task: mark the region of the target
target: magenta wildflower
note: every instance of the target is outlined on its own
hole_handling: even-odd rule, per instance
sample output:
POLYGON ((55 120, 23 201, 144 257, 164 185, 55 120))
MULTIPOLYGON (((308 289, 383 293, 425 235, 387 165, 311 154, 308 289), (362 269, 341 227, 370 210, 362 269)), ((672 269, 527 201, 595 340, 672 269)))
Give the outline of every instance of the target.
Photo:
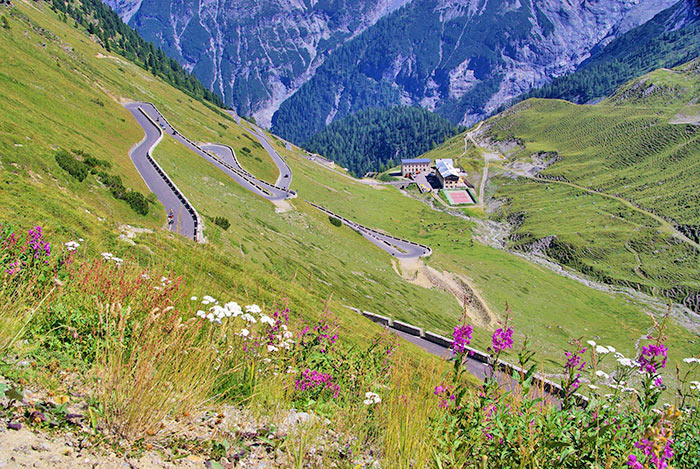
POLYGON ((585 368, 586 362, 582 360, 582 355, 586 352, 586 348, 584 347, 573 352, 565 351, 565 356, 567 357, 567 361, 564 367, 569 376, 570 384, 570 389, 574 390, 578 388, 580 383, 581 371, 585 368))
POLYGON ((332 376, 330 374, 308 369, 303 371, 301 377, 295 381, 295 388, 299 391, 305 391, 317 388, 327 389, 333 392, 333 397, 337 398, 339 394, 340 388, 338 384, 334 383, 332 376))
POLYGON ((450 402, 455 400, 456 398, 455 394, 452 392, 454 387, 441 385, 435 386, 434 394, 440 399, 438 405, 439 408, 447 408, 450 406, 450 402))
POLYGON ((463 324, 454 328, 452 349, 454 354, 460 355, 467 351, 467 347, 470 343, 472 337, 473 329, 471 325, 467 324, 463 324))
MULTIPOLYGON (((643 454, 647 457, 647 466, 656 468, 657 469, 664 469, 668 467, 668 462, 672 459, 674 454, 672 448, 673 440, 667 439, 663 450, 657 452, 654 447, 655 443, 646 438, 644 438, 635 444, 635 447, 641 450, 643 454)), ((629 460, 632 460, 633 455, 631 455, 629 460)), ((636 457, 634 457, 635 463, 636 461, 636 457)))
POLYGON ((662 342, 657 344, 651 344, 642 347, 642 352, 638 360, 640 367, 640 371, 644 372, 650 375, 654 375, 658 372, 658 368, 664 368, 667 361, 667 353, 668 349, 662 342), (657 361, 657 357, 661 357, 661 362, 657 361))
POLYGON ((512 327, 506 327, 505 329, 501 328, 497 329, 494 333, 492 337, 492 348, 495 353, 499 353, 504 350, 512 348, 513 344, 513 338, 512 340, 513 331, 512 327))
POLYGON ((28 242, 29 246, 34 252, 34 258, 38 259, 42 253, 46 256, 50 256, 51 250, 50 243, 43 239, 43 232, 41 226, 36 226, 28 231, 28 242))
POLYGON ((644 467, 642 463, 638 461, 638 460, 636 456, 632 454, 631 456, 630 454, 626 465, 627 465, 632 469, 644 469, 644 467))

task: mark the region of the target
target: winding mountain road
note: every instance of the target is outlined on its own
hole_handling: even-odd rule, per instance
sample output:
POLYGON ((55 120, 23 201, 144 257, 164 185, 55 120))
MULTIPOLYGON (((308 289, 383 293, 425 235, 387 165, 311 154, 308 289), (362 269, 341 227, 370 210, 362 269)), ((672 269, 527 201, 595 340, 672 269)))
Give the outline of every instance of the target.
MULTIPOLYGON (((179 133, 167 120, 153 104, 144 102, 137 102, 131 104, 138 107, 162 128, 166 132, 189 149, 216 166, 242 186, 252 192, 271 201, 282 200, 295 197, 296 193, 288 189, 288 184, 283 187, 268 183, 257 178, 242 167, 238 161, 232 148, 226 145, 216 144, 206 144, 201 146, 179 133)), ((290 175, 287 179, 291 180, 291 170, 288 171, 290 175)))
MULTIPOLYGON (((249 128, 241 123, 241 118, 233 111, 229 111, 229 113, 239 125, 242 128, 256 139, 263 147, 278 168, 279 175, 275 185, 283 189, 289 189, 292 181, 292 171, 284 159, 275 149, 267 134, 259 127, 251 123, 249 128)), ((289 142, 285 142, 287 150, 292 148, 289 142)))
MULTIPOLYGON (((176 131, 153 104, 145 102, 134 102, 126 105, 146 134, 143 140, 132 149, 130 156, 140 174, 165 207, 174 211, 176 222, 170 226, 171 230, 194 239, 201 240, 201 219, 194 208, 150 155, 150 151, 160 142, 165 131, 189 149, 216 166, 242 186, 252 192, 272 201, 277 201, 296 197, 296 193, 288 188, 292 179, 292 170, 275 149, 265 133, 261 130, 245 129, 257 139, 270 155, 279 169, 280 174, 275 185, 259 180, 241 166, 236 157, 235 152, 231 146, 213 143, 199 145, 176 131)), ((394 237, 363 226, 338 215, 320 206, 307 201, 311 205, 323 212, 340 220, 345 224, 363 235, 367 240, 399 259, 410 259, 428 256, 432 253, 431 249, 427 246, 394 237)), ((241 121, 235 113, 231 113, 237 122, 241 121)))
POLYGON ((140 103, 130 103, 125 106, 143 129, 145 133, 144 138, 130 150, 129 155, 137 170, 151 191, 156 195, 167 211, 173 210, 174 216, 174 222, 168 225, 169 230, 191 239, 201 241, 201 221, 196 211, 183 194, 151 156, 150 152, 163 139, 163 133, 160 127, 143 110, 140 103))
POLYGON ((344 224, 360 233, 370 242, 398 259, 412 259, 429 256, 433 251, 427 246, 416 243, 391 236, 366 227, 336 214, 331 211, 311 202, 307 201, 310 205, 328 215, 338 219, 344 224))

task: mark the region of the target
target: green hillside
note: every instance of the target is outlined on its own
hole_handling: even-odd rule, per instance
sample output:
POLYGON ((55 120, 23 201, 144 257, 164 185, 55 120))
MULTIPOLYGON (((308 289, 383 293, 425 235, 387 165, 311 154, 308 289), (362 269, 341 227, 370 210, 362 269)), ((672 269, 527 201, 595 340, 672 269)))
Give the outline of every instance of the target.
MULTIPOLYGON (((303 199, 312 200, 366 225, 431 246, 435 252, 427 263, 438 269, 468 276, 494 312, 501 311, 507 300, 515 312, 519 334, 527 335, 548 360, 561 360, 553 345, 563 346, 570 337, 586 333, 620 339, 619 333, 612 334, 612 324, 626 323, 628 341, 640 334, 648 320, 641 307, 622 297, 597 292, 503 252, 472 242, 470 223, 436 211, 389 188, 382 189, 355 182, 311 162, 278 144, 280 153, 287 156, 294 175, 292 188, 301 196, 292 202, 295 210, 278 215, 268 202, 255 198, 196 156, 167 139, 153 153, 205 217, 206 237, 215 241, 200 249, 213 250, 248 268, 276 276, 283 283, 303 279, 319 299, 332 295, 340 303, 394 316, 448 334, 463 308, 450 294, 406 283, 393 270, 390 256, 347 229, 336 229, 321 215, 304 204, 303 199), (225 216, 233 223, 229 231, 221 232, 209 221, 217 216, 225 216), (586 319, 586 323, 560 319, 565 311, 567 316, 586 319), (561 325, 560 333, 551 334, 552 323, 561 325)), ((104 49, 69 25, 56 21, 54 13, 21 3, 13 12, 3 46, 16 65, 2 88, 7 104, 2 143, 3 166, 17 173, 38 191, 21 197, 20 192, 4 193, 3 213, 8 220, 28 225, 41 218, 63 233, 78 231, 63 224, 65 205, 84 229, 94 230, 91 220, 97 216, 116 222, 156 228, 163 220, 137 218, 125 203, 116 203, 94 183, 72 189, 73 180, 54 164, 53 148, 77 148, 111 162, 130 186, 145 191, 128 158, 127 150, 142 137, 141 130, 117 101, 128 98, 152 101, 181 132, 194 140, 227 143, 237 148, 249 141, 230 118, 174 90, 130 62, 115 56, 106 56, 104 49), (56 192, 58 186, 64 201, 25 206, 26 197, 46 198, 43 194, 56 192), (99 203, 85 205, 82 196, 101 198, 99 203), (49 29, 57 35, 52 41, 38 34, 49 29), (65 92, 47 91, 48 83, 65 92), (25 40, 23 30, 35 31, 25 40), (63 96, 71 96, 70 105, 66 105, 63 96)), ((100 232, 111 250, 118 248, 118 230, 104 226, 100 232)), ((136 247, 122 246, 124 252, 160 252, 148 242, 142 248, 138 239, 136 247)), ((491 333, 487 330, 476 331, 476 345, 486 348, 491 333)), ((254 167, 256 160, 239 151, 243 166, 254 167)), ((193 268, 183 257, 175 260, 186 272, 193 268)), ((687 335, 679 331, 677 337, 681 344, 687 335)))
POLYGON ((700 255, 698 247, 700 220, 697 174, 700 163, 700 130, 696 100, 700 92, 700 60, 672 69, 658 70, 625 85, 610 98, 595 106, 580 106, 561 101, 529 100, 488 121, 488 136, 497 141, 515 141, 518 145, 508 153, 509 161, 529 161, 532 154, 556 155, 556 162, 540 173, 538 180, 500 178, 495 197, 508 200, 502 216, 517 223, 511 242, 515 248, 527 249, 533 242, 554 235, 545 252, 549 257, 605 282, 627 286, 668 297, 698 311, 700 286, 697 277, 700 255))

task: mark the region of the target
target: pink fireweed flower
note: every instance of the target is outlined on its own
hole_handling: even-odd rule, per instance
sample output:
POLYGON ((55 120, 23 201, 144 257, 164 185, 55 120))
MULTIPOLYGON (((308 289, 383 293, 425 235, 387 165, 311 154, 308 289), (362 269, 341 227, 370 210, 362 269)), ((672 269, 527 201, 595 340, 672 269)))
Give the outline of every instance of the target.
POLYGON ((434 393, 439 399, 438 407, 445 409, 450 406, 450 402, 455 401, 456 397, 454 393, 452 392, 453 388, 452 386, 445 386, 441 384, 435 387, 434 393))
POLYGON ((586 362, 582 360, 582 356, 587 351, 585 347, 573 352, 566 351, 564 352, 567 359, 565 366, 565 370, 571 378, 571 388, 576 389, 579 387, 581 374, 579 372, 585 368, 586 362))
POLYGON ((634 455, 629 455, 628 461, 625 463, 632 469, 644 469, 644 467, 642 463, 638 461, 637 457, 634 455))
POLYGON ((664 368, 667 361, 667 353, 668 349, 662 342, 657 344, 651 344, 642 347, 642 352, 637 360, 640 366, 640 371, 652 375, 656 374, 658 372, 658 368, 664 368), (661 357, 661 362, 657 361, 657 357, 661 357))
POLYGON ((506 327, 505 329, 501 328, 497 329, 494 333, 492 337, 492 348, 495 353, 498 353, 504 350, 512 348, 513 344, 512 336, 514 331, 512 327, 506 327))
POLYGON ((467 347, 470 343, 472 337, 473 329, 471 325, 467 324, 463 324, 454 328, 452 350, 455 355, 460 355, 467 351, 467 347))
POLYGON ((334 383, 332 376, 330 374, 308 369, 303 371, 301 377, 295 381, 295 388, 299 391, 303 392, 309 390, 320 387, 329 390, 333 393, 333 397, 337 398, 339 395, 340 388, 338 384, 334 383))

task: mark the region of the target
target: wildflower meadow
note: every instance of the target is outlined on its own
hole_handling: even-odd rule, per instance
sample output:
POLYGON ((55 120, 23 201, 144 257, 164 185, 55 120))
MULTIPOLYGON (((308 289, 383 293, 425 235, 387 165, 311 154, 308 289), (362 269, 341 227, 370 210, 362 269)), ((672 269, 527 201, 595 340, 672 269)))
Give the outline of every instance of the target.
MULTIPOLYGON (((70 416, 69 423, 88 421, 107 441, 154 442, 164 445, 175 438, 167 422, 180 421, 196 411, 227 403, 265 414, 286 408, 318 417, 348 437, 344 450, 327 461, 338 467, 355 467, 352 455, 363 451, 375 455, 383 467, 489 468, 494 467, 568 467, 692 468, 700 465, 700 356, 687 357, 676 364, 669 362, 665 318, 659 318, 653 330, 638 344, 636 356, 626 357, 613 345, 575 337, 561 354, 561 371, 547 378, 560 384, 557 393, 538 384, 537 356, 528 349, 528 341, 517 342, 509 307, 492 335, 486 378, 481 382, 468 373, 463 363, 469 358, 474 327, 465 320, 455 326, 447 360, 430 360, 412 347, 400 345, 397 335, 368 323, 369 339, 349 338, 329 305, 315 314, 301 314, 283 293, 271 304, 263 304, 252 297, 209 291, 206 285, 191 285, 165 266, 144 267, 131 258, 91 249, 89 239, 60 239, 50 242, 40 225, 24 231, 3 224, 0 234, 0 322, 0 363, 4 374, 12 370, 8 356, 23 354, 31 360, 56 361, 78 374, 86 390, 90 415, 70 416), (505 360, 516 367, 502 367, 505 360)), ((25 425, 43 425, 4 409, 0 417, 15 429, 25 425)), ((302 468, 307 444, 303 437, 293 442, 286 443, 302 468)))

